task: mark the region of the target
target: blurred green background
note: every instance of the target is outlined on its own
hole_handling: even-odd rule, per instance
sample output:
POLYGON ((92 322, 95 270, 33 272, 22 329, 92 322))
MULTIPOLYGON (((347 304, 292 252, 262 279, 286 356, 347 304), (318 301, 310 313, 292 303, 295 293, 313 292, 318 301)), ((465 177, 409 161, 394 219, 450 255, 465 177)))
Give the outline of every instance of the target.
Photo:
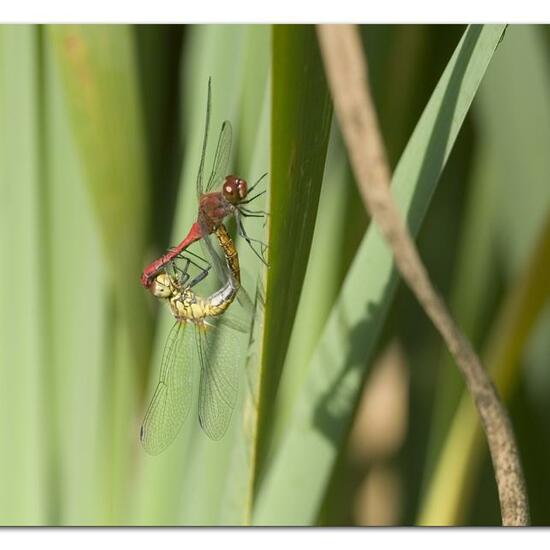
MULTIPOLYGON (((500 516, 493 470, 472 404, 442 341, 407 288, 398 279, 388 249, 369 220, 356 189, 330 100, 314 26, 91 26, 4 26, 0 26, 0 258, 0 525, 415 525, 499 525, 500 516), (248 233, 269 242, 269 269, 265 269, 244 243, 238 240, 244 287, 258 302, 247 355, 241 366, 240 397, 228 432, 220 442, 209 441, 198 426, 195 405, 175 443, 159 457, 147 456, 138 442, 139 426, 156 380, 170 317, 138 283, 143 268, 186 234, 196 215, 195 179, 199 161, 209 75, 213 86, 209 163, 222 119, 230 119, 234 129, 232 171, 252 182, 267 170, 269 221, 249 220, 248 233)), ((392 187, 433 280, 490 370, 510 411, 525 472, 533 525, 550 525, 550 337, 550 184, 550 35, 546 26, 481 26, 369 25, 361 28, 375 103, 394 176, 392 187)))

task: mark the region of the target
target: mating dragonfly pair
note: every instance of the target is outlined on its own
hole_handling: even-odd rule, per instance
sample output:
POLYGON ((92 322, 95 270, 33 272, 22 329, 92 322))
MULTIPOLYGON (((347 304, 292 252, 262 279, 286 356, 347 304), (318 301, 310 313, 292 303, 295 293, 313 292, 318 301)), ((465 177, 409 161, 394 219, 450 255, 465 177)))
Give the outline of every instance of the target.
POLYGON ((248 209, 248 204, 266 191, 251 194, 267 174, 264 174, 250 189, 245 180, 226 173, 230 157, 232 134, 231 125, 227 120, 222 124, 211 173, 206 186, 202 184, 210 118, 211 84, 209 79, 204 137, 197 181, 198 215, 187 236, 176 246, 145 268, 140 281, 154 296, 167 302, 176 320, 167 338, 162 358, 159 380, 141 427, 140 441, 149 454, 159 454, 175 439, 189 412, 195 387, 192 365, 198 363, 200 367, 198 418, 203 431, 213 440, 222 438, 228 427, 238 394, 238 367, 241 348, 233 331, 247 332, 249 328, 245 323, 229 316, 226 311, 236 298, 251 313, 252 302, 241 286, 239 261, 236 248, 224 224, 225 217, 234 216, 238 231, 264 263, 265 244, 248 236, 242 222, 242 217, 264 217, 267 213, 248 209), (192 289, 208 276, 212 263, 223 286, 208 297, 202 297, 192 289), (212 260, 211 264, 187 249, 195 241, 200 241, 204 253, 212 260), (213 233, 223 254, 219 254, 211 240, 213 233), (192 278, 190 271, 192 265, 200 271, 192 278), (260 245, 260 252, 255 249, 254 242, 260 245), (210 352, 216 348, 215 358, 210 352))

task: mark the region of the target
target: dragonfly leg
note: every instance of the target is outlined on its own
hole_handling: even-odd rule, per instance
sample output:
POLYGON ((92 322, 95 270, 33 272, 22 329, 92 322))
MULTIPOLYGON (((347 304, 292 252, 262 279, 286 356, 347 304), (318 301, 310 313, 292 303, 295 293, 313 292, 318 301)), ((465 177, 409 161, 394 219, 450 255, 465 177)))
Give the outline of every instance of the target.
POLYGON ((241 214, 245 217, 255 217, 257 218, 269 216, 269 213, 268 213, 264 211, 255 211, 249 210, 245 208, 240 208, 241 214))
POLYGON ((266 193, 266 190, 260 192, 246 200, 242 201, 239 201, 238 205, 248 204, 260 196, 266 193))
POLYGON ((208 261, 204 258, 198 254, 194 253, 194 252, 188 249, 186 249, 185 252, 190 255, 194 257, 198 260, 207 265, 210 265, 208 261))
POLYGON ((257 185, 268 175, 268 172, 266 172, 248 189, 248 193, 252 192, 257 185))
POLYGON ((175 257, 182 260, 187 261, 186 269, 188 269, 189 265, 192 265, 201 271, 210 269, 211 265, 208 261, 205 260, 200 256, 189 251, 186 251, 185 254, 180 254, 175 257), (202 265, 194 261, 186 255, 190 254, 198 258, 202 263, 202 265))
POLYGON ((240 215, 236 215, 237 228, 239 233, 247 242, 257 257, 268 267, 268 265, 263 256, 268 247, 263 241, 249 237, 246 232, 242 223, 241 217, 240 215), (253 242, 259 243, 260 247, 260 253, 253 247, 253 242))
POLYGON ((271 215, 268 212, 261 210, 256 211, 250 210, 246 208, 240 207, 239 209, 241 213, 244 217, 254 217, 258 218, 262 217, 266 218, 264 220, 263 227, 265 227, 267 222, 267 217, 271 215))
POLYGON ((177 273, 182 271, 181 269, 177 267, 173 259, 166 264, 166 271, 170 270, 171 271, 171 275, 176 275, 177 273))
POLYGON ((205 269, 194 278, 189 284, 189 288, 193 287, 204 279, 208 274, 211 268, 210 264, 209 266, 205 269))
POLYGON ((186 283, 190 277, 188 272, 189 266, 191 262, 189 258, 184 257, 182 258, 186 263, 184 268, 177 267, 174 262, 171 262, 171 266, 174 272, 178 277, 179 282, 183 287, 186 283))
POLYGON ((185 254, 178 254, 177 258, 182 260, 186 263, 183 268, 179 267, 173 262, 171 262, 171 267, 178 276, 179 281, 182 286, 184 286, 190 278, 189 270, 189 266, 192 265, 197 268, 200 272, 188 285, 190 288, 194 286, 204 279, 208 274, 209 270, 211 269, 211 265, 202 258, 196 254, 192 253, 191 254, 201 260, 206 266, 206 267, 195 262, 185 254))

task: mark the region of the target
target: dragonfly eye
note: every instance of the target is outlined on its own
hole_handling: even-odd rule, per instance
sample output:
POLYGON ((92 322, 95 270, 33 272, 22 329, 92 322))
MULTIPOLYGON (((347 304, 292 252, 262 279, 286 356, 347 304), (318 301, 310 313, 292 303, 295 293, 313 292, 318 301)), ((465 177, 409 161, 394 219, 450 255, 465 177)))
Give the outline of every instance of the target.
POLYGON ((223 185, 223 195, 228 202, 233 203, 239 200, 239 179, 235 176, 227 176, 223 185))
POLYGON ((246 181, 233 175, 230 175, 225 178, 223 189, 223 194, 227 201, 233 204, 243 199, 246 195, 248 190, 246 181))
POLYGON ((237 182, 237 191, 239 199, 242 200, 245 198, 248 192, 248 187, 247 182, 243 179, 238 179, 237 182))

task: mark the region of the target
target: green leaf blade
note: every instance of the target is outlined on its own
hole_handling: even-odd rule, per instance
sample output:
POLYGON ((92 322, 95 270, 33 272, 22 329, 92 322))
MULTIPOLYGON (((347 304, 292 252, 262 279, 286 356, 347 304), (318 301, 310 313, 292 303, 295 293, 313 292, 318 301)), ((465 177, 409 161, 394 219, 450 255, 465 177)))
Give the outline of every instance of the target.
POLYGON ((261 374, 259 402, 259 436, 256 468, 259 472, 266 455, 272 428, 270 420, 306 270, 313 233, 328 143, 332 109, 314 27, 306 25, 292 26, 274 26, 273 33, 272 114, 271 139, 272 144, 269 243, 270 265, 267 284, 264 334, 265 344, 261 374))

